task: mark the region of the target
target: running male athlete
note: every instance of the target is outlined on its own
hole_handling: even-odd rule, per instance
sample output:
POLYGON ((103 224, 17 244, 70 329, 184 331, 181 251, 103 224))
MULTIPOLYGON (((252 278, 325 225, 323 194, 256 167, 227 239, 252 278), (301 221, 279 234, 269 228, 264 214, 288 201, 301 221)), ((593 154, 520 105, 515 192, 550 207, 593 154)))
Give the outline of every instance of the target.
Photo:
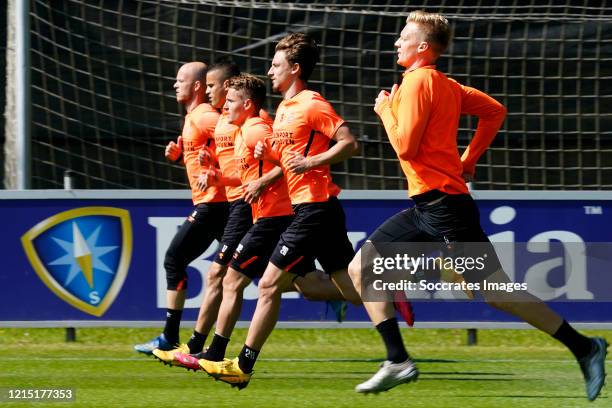
MULTIPOLYGON (((408 181, 409 194, 417 206, 390 217, 368 238, 371 243, 407 242, 412 243, 437 241, 453 247, 459 243, 483 243, 491 255, 488 260, 486 281, 508 283, 509 279, 505 274, 486 235, 481 228, 478 210, 465 183, 474 177, 476 163, 496 135, 505 117, 506 108, 485 93, 458 83, 436 70, 435 63, 450 43, 451 31, 447 19, 438 14, 416 11, 410 14, 395 46, 397 50, 397 63, 406 69, 401 84, 392 86, 391 92, 381 91, 376 99, 374 110, 382 121, 390 142, 396 153, 408 181), (457 146, 457 133, 460 115, 466 114, 479 117, 477 129, 469 145, 460 158, 457 146)), ((605 360, 608 343, 602 338, 591 338, 581 335, 544 303, 526 292, 482 291, 483 298, 492 306, 514 315, 559 340, 574 354, 584 375, 588 400, 594 400, 598 395, 605 380, 605 360)), ((369 315, 381 336, 387 350, 387 359, 373 377, 356 387, 357 392, 365 393, 385 391, 397 385, 417 379, 418 370, 406 352, 390 302, 373 302, 363 297, 366 290, 362 285, 361 254, 357 253, 349 268, 351 277, 361 295, 369 315)), ((465 273, 465 280, 482 283, 484 277, 465 273)))
POLYGON ((171 350, 179 345, 179 330, 187 286, 187 276, 186 269, 190 262, 203 253, 215 239, 221 238, 229 210, 224 188, 214 187, 201 191, 198 187, 198 179, 203 169, 198 161, 199 151, 204 147, 215 149, 213 133, 220 113, 207 103, 205 78, 207 74, 207 65, 201 62, 190 62, 180 67, 174 85, 177 102, 185 106, 187 112, 181 136, 167 145, 165 152, 166 158, 173 162, 184 161, 195 207, 175 235, 166 253, 164 263, 167 281, 167 304, 166 323, 162 334, 148 342, 134 346, 136 351, 149 355, 156 349, 171 350))

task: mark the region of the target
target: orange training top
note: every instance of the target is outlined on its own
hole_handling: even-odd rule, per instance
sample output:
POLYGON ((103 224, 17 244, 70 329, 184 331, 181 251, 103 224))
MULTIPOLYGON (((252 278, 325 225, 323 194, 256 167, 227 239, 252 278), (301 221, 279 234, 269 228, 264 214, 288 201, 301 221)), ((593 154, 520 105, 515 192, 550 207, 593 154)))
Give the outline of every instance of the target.
POLYGON ((214 150, 215 144, 213 135, 216 124, 220 114, 210 105, 206 103, 202 103, 185 116, 185 121, 182 132, 183 148, 183 157, 192 193, 192 198, 194 205, 202 203, 226 201, 225 191, 223 187, 210 187, 203 191, 199 190, 195 184, 202 170, 198 158, 198 152, 202 146, 208 146, 214 150))
POLYGON ((401 166, 408 180, 410 197, 435 189, 451 194, 469 193, 462 175, 466 173, 474 175, 477 160, 488 147, 497 133, 505 117, 506 111, 504 106, 486 94, 473 88, 462 85, 447 77, 430 65, 404 73, 402 82, 394 96, 393 100, 389 102, 385 101, 381 108, 381 118, 391 144, 399 158, 401 166), (456 141, 460 115, 465 114, 479 116, 478 125, 472 140, 460 158, 456 141))
POLYGON ((285 169, 286 165, 291 156, 288 152, 293 151, 306 156, 319 154, 327 151, 331 140, 340 126, 345 123, 343 119, 339 117, 331 106, 319 93, 308 90, 303 90, 291 98, 283 100, 278 107, 273 127, 273 136, 267 143, 272 155, 278 157, 286 178, 290 197, 293 204, 328 201, 329 197, 339 193, 339 188, 332 183, 329 165, 317 167, 301 174, 296 174, 285 169))
MULTIPOLYGON (((237 135, 235 141, 235 156, 240 174, 240 178, 243 185, 258 179, 276 167, 275 165, 267 161, 262 160, 258 160, 253 157, 253 151, 258 141, 262 141, 272 136, 272 129, 270 124, 260 117, 254 117, 246 120, 237 135)), ((260 196, 257 202, 252 204, 254 223, 258 218, 292 215, 293 212, 284 177, 279 178, 279 179, 267 186, 260 196)))
MULTIPOLYGON (((220 169, 224 176, 229 177, 238 177, 238 171, 234 157, 234 143, 236 135, 239 131, 239 127, 230 123, 228 119, 229 115, 227 111, 224 110, 219 119, 214 130, 214 136, 216 147, 216 154, 219 164, 220 169)), ((243 196, 243 190, 242 186, 225 186, 226 195, 228 201, 235 201, 243 196)), ((265 111, 261 110, 259 115, 265 120, 272 121, 265 111)))

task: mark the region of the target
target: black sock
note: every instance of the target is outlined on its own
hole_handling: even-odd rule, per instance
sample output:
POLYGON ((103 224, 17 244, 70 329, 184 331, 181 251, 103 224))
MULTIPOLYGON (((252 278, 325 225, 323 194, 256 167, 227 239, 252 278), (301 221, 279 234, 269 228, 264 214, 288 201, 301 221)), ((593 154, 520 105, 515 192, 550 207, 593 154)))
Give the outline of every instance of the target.
POLYGON ((215 333, 210 346, 204 355, 204 359, 211 361, 221 361, 225 358, 226 349, 230 339, 222 336, 215 333))
POLYGON ((200 333, 195 330, 194 329, 193 333, 188 342, 187 344, 188 348, 189 346, 190 354, 195 354, 201 352, 205 343, 207 336, 208 335, 202 334, 200 333))
POLYGON ((167 309, 166 322, 165 327, 163 332, 167 341, 171 344, 177 345, 179 341, 179 330, 182 314, 182 310, 167 309))
POLYGON ((242 349, 238 357, 238 363, 241 370, 245 373, 250 373, 253 371, 253 367, 255 363, 259 353, 259 351, 249 347, 245 344, 242 349))
POLYGON ((552 336, 564 344, 574 355, 578 359, 585 357, 592 351, 592 342, 590 338, 578 333, 575 329, 570 326, 565 319, 562 324, 556 332, 552 336))
POLYGON ((408 358, 408 354, 405 349, 399 329, 396 317, 385 320, 378 324, 376 328, 380 334, 385 344, 387 351, 387 360, 396 363, 404 362, 408 358))

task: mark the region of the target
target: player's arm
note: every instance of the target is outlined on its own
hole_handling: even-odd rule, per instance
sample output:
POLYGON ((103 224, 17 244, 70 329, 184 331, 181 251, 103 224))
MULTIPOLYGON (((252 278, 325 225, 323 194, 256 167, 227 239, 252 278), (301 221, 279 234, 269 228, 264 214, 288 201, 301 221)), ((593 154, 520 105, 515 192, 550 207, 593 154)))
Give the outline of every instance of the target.
POLYGON ((203 114, 198 116, 195 125, 205 137, 205 141, 198 153, 198 159, 200 166, 205 167, 213 166, 218 167, 218 162, 214 148, 214 144, 211 144, 214 139, 214 131, 220 115, 216 112, 206 112, 203 114))
POLYGON ((354 155, 359 148, 359 145, 347 126, 343 124, 337 129, 332 138, 336 143, 326 151, 316 155, 304 157, 302 153, 291 151, 287 152, 292 156, 287 162, 287 170, 297 173, 302 173, 314 168, 340 162, 346 160, 354 155))
POLYGON ((389 140, 397 155, 402 160, 409 160, 414 158, 417 154, 422 137, 428 122, 431 110, 431 101, 430 90, 426 83, 425 78, 417 77, 406 83, 402 83, 402 88, 398 93, 398 86, 394 85, 390 93, 384 90, 380 92, 376 100, 374 110, 381 119, 389 140), (394 113, 392 107, 392 101, 394 97, 398 97, 398 114, 394 113))
POLYGON ((258 179, 250 182, 246 184, 244 189, 245 191, 243 196, 246 202, 250 203, 257 200, 266 187, 273 183, 277 180, 283 176, 282 169, 278 166, 274 167, 274 168, 263 175, 258 179))
POLYGON ((202 171, 196 182, 196 186, 197 186, 199 190, 203 191, 212 186, 241 186, 241 181, 239 177, 233 174, 231 175, 224 175, 220 169, 212 166, 201 170, 202 171))
POLYGON ((277 151, 274 147, 272 141, 273 134, 271 120, 265 111, 261 110, 260 113, 260 118, 265 112, 265 116, 269 119, 264 119, 266 122, 250 129, 246 137, 245 141, 247 145, 252 152, 255 159, 268 161, 272 163, 276 166, 280 166, 280 160, 277 151))
POLYGON ((242 183, 238 172, 233 172, 230 174, 224 174, 220 168, 209 168, 208 171, 209 177, 212 177, 213 185, 218 186, 232 186, 234 187, 243 185, 242 183))
POLYGON ((305 110, 306 121, 313 131, 319 134, 328 137, 336 142, 332 147, 325 151, 317 154, 309 156, 304 152, 289 152, 293 156, 286 164, 286 169, 297 173, 302 173, 311 169, 318 167, 336 163, 346 160, 352 156, 358 151, 359 147, 358 143, 346 124, 343 119, 339 117, 330 104, 326 100, 319 96, 315 96, 309 103, 309 105, 305 110))
POLYGON ((478 123, 476 131, 471 141, 462 155, 461 160, 463 165, 464 177, 469 180, 474 176, 476 164, 481 155, 485 152, 495 137, 505 118, 507 110, 503 105, 485 93, 473 88, 465 86, 461 86, 462 90, 462 114, 474 115, 478 117, 478 123))
MULTIPOLYGON (((257 179, 246 184, 244 188, 244 199, 249 203, 257 200, 266 187, 283 176, 282 170, 277 163, 276 167, 262 175, 257 179)), ((266 123, 257 125, 250 128, 243 134, 245 144, 249 149, 253 155, 256 159, 255 151, 259 145, 265 144, 267 140, 271 140, 272 134, 272 129, 270 123, 266 121, 266 123)), ((260 161, 260 169, 262 169, 262 164, 260 161)))

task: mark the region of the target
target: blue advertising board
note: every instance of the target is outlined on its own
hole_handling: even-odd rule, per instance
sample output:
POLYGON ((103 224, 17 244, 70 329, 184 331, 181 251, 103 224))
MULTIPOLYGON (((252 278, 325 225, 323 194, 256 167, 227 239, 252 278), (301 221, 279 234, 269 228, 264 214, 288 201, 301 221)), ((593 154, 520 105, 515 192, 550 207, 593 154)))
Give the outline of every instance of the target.
MULTIPOLYGON (((163 267, 164 253, 174 234, 192 208, 187 192, 169 191, 60 191, 4 192, 0 196, 3 260, 0 282, 3 294, 0 298, 0 326, 19 324, 35 326, 48 321, 75 321, 104 323, 123 322, 162 322, 165 310, 165 275, 163 267)), ((474 192, 479 205, 482 225, 493 241, 524 243, 545 240, 566 243, 611 242, 612 194, 603 192, 474 192)), ((402 191, 348 191, 339 196, 346 211, 349 237, 357 249, 370 233, 388 217, 412 205, 402 191)), ((513 318, 495 310, 480 302, 448 302, 432 300, 414 303, 417 323, 486 322, 515 322, 513 318)), ((597 297, 609 288, 591 288, 586 277, 582 288, 560 291, 551 306, 572 322, 612 323, 612 304, 597 297)), ((324 322, 333 320, 324 303, 307 301, 295 293, 284 294, 280 322, 324 322)), ((195 320, 204 292, 204 277, 216 249, 214 244, 190 265, 188 294, 183 320, 195 320)), ((250 321, 256 302, 258 288, 253 284, 246 289, 241 321, 250 321)), ((350 306, 346 321, 369 322, 362 307, 350 306)), ((550 270, 563 267, 564 262, 577 262, 566 254, 551 264, 550 270)), ((515 266, 514 259, 502 259, 503 266, 512 270, 515 266)), ((519 282, 521 271, 510 270, 519 282)), ((545 270, 541 275, 544 282, 549 278, 545 270)))

